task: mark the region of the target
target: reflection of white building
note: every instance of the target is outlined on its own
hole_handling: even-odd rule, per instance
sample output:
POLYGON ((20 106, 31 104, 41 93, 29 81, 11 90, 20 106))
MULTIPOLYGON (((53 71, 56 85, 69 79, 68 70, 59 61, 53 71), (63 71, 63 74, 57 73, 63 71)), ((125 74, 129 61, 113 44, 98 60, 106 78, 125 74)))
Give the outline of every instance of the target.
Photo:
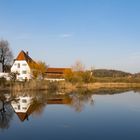
POLYGON ((31 115, 29 114, 30 110, 30 106, 31 106, 33 100, 32 97, 26 96, 19 96, 17 99, 17 100, 11 102, 11 104, 16 114, 17 114, 21 121, 23 121, 29 117, 27 116, 31 115))

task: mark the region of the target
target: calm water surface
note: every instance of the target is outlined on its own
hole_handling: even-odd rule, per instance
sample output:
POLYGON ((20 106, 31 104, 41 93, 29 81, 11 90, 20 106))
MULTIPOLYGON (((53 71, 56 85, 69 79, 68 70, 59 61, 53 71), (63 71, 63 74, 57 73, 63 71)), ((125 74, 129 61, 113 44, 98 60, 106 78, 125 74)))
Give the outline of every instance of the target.
POLYGON ((49 95, 45 93, 23 93, 5 94, 0 96, 0 140, 23 140, 27 139, 40 140, 48 140, 56 139, 67 140, 101 140, 105 139, 110 140, 140 140, 140 93, 131 91, 127 92, 115 94, 99 94, 101 95, 92 94, 85 95, 79 94, 71 94, 66 96, 58 94, 49 95))

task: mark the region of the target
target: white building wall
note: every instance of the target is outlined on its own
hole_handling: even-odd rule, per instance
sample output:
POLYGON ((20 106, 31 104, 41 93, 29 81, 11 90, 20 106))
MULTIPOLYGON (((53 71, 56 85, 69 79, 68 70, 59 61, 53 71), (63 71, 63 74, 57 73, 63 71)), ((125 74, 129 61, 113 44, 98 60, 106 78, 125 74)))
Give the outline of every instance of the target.
POLYGON ((32 102, 32 97, 26 96, 27 97, 20 96, 16 99, 18 99, 18 103, 17 101, 12 101, 11 104, 13 108, 16 113, 26 113, 30 106, 32 102))
POLYGON ((23 81, 22 80, 28 79, 28 80, 32 78, 31 70, 28 64, 25 60, 21 60, 23 61, 15 61, 12 67, 11 68, 11 72, 17 72, 18 73, 17 78, 17 80, 23 81))

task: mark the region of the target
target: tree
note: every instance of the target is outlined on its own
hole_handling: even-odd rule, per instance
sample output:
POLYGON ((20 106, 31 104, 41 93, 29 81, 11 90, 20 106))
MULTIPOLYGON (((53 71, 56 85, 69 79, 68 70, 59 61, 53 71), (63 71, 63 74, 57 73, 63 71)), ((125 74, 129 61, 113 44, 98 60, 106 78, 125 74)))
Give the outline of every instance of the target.
POLYGON ((47 68, 48 67, 45 62, 41 61, 38 62, 39 68, 39 70, 43 78, 44 78, 47 68))
POLYGON ((69 70, 65 70, 64 75, 65 80, 69 82, 71 82, 73 78, 74 74, 72 70, 70 68, 69 70))
POLYGON ((76 61, 74 65, 72 66, 72 70, 77 72, 81 72, 85 70, 85 65, 81 63, 83 62, 80 61, 76 61))
POLYGON ((2 65, 2 71, 5 72, 7 67, 7 66, 11 65, 11 63, 13 60, 13 56, 12 52, 9 47, 9 44, 7 40, 0 40, 0 62, 2 65))
POLYGON ((34 66, 33 74, 34 78, 39 78, 41 76, 43 78, 44 78, 47 68, 47 67, 46 63, 42 61, 38 61, 38 63, 32 65, 34 65, 33 68, 34 66))
POLYGON ((70 71, 66 71, 64 76, 65 76, 66 81, 73 83, 73 84, 78 83, 90 83, 93 79, 93 71, 92 73, 93 69, 92 67, 91 70, 88 71, 86 70, 85 69, 84 63, 83 65, 80 61, 78 61, 72 66, 72 70, 70 71))
POLYGON ((85 83, 90 83, 93 79, 92 72, 90 71, 86 71, 82 73, 82 81, 85 83))
POLYGON ((82 81, 82 76, 81 75, 83 72, 78 71, 66 70, 64 74, 64 76, 65 80, 72 83, 73 84, 77 83, 81 83, 82 81))

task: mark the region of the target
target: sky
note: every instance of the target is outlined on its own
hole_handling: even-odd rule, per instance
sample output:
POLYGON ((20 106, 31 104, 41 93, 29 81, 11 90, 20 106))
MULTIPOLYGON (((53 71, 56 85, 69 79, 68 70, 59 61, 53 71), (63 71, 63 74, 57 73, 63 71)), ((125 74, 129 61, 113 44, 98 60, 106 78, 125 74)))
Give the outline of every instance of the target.
POLYGON ((16 57, 21 50, 28 51, 31 57, 35 60, 41 60, 46 62, 49 66, 54 67, 69 67, 77 61, 81 61, 86 67, 88 69, 92 67, 97 69, 99 68, 114 69, 121 70, 134 73, 140 72, 140 0, 0 0, 0 39, 8 40, 15 57, 16 57))

